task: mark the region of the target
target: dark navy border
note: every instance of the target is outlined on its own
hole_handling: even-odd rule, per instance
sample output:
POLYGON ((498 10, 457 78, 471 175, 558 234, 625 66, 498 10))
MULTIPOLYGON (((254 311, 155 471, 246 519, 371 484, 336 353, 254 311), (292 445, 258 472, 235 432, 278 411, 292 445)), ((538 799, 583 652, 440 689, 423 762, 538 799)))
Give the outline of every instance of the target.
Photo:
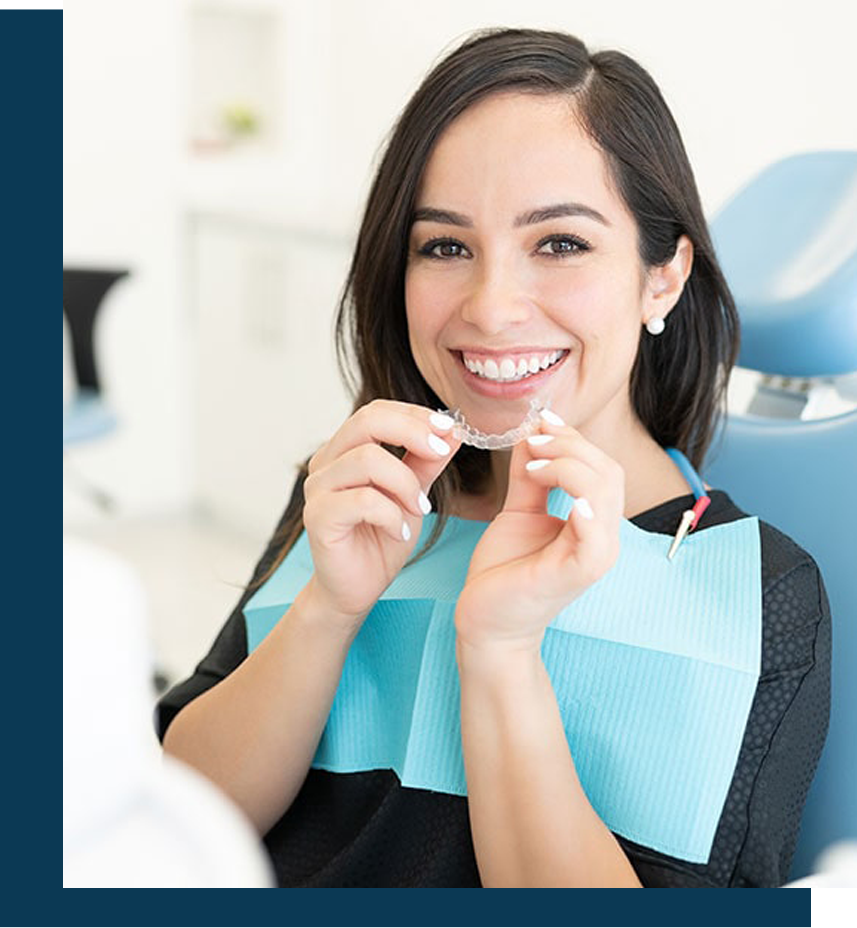
POLYGON ((60 341, 60 277, 51 271, 51 252, 59 256, 62 239, 61 206, 62 178, 62 13, 57 11, 1 11, 0 16, 0 304, 3 388, 2 421, 2 562, 3 597, 0 678, 3 716, 0 767, 3 773, 2 836, 5 863, 0 870, 2 924, 29 924, 31 916, 55 925, 42 904, 37 915, 31 901, 61 885, 58 863, 61 834, 61 584, 51 570, 49 532, 61 514, 55 473, 49 474, 49 447, 60 437, 50 438, 49 409, 59 412, 59 361, 59 351, 52 362, 48 344, 60 341))
POLYGON ((64 891, 61 925, 88 925, 299 926, 640 926, 794 926, 810 924, 810 890, 652 890, 640 892, 613 890, 327 890, 231 891, 129 891, 116 890, 64 891))

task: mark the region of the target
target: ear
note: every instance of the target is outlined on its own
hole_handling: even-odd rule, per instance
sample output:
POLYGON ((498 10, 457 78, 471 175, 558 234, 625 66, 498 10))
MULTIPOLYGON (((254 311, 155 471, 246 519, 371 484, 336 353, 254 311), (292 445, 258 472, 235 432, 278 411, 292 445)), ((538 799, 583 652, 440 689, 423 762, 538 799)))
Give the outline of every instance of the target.
POLYGON ((679 300, 686 281, 691 272, 693 260, 693 245, 685 234, 678 239, 674 256, 664 265, 653 267, 648 269, 643 302, 643 325, 654 317, 665 318, 679 300))

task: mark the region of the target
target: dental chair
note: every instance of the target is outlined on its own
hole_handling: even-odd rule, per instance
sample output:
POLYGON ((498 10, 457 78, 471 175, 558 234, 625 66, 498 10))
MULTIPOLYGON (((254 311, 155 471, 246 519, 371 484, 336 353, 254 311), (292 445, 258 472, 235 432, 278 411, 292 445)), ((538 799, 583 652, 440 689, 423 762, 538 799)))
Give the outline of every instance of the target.
POLYGON ((857 538, 857 214, 857 152, 833 151, 797 155, 774 164, 757 176, 724 207, 711 224, 716 249, 741 316, 742 340, 739 368, 761 373, 749 403, 740 409, 730 407, 718 440, 714 441, 704 472, 709 483, 726 488, 737 504, 780 528, 811 554, 820 567, 830 602, 833 632, 831 723, 816 777, 809 791, 791 874, 792 880, 810 875, 824 851, 841 840, 857 839, 857 538), (818 396, 833 397, 826 416, 818 396))

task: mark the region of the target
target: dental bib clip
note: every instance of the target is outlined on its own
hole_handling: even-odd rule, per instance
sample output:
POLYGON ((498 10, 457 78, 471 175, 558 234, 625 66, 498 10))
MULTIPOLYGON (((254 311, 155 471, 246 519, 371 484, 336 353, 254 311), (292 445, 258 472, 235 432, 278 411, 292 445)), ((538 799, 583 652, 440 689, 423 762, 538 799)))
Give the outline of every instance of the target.
POLYGON ((530 403, 530 409, 521 424, 503 433, 487 434, 468 424, 460 410, 438 410, 454 420, 453 435, 465 444, 484 450, 497 450, 510 448, 531 435, 537 430, 541 411, 550 407, 549 401, 544 403, 537 399, 533 399, 530 403))

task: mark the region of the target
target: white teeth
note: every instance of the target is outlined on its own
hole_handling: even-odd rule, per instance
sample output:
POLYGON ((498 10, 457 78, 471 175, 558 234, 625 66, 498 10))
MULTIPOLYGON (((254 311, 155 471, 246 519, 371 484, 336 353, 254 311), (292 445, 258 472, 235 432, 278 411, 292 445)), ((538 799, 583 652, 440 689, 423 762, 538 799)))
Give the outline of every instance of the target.
POLYGON ((528 359, 522 357, 517 363, 511 358, 502 358, 499 363, 493 359, 488 359, 484 362, 464 357, 464 363, 468 370, 480 376, 490 380, 502 382, 513 382, 524 378, 548 368, 562 358, 566 352, 562 350, 557 350, 541 357, 533 356, 528 359))
POLYGON ((516 376, 517 371, 517 367, 514 361, 508 358, 503 358, 500 364, 500 377, 505 380, 508 380, 516 376))

